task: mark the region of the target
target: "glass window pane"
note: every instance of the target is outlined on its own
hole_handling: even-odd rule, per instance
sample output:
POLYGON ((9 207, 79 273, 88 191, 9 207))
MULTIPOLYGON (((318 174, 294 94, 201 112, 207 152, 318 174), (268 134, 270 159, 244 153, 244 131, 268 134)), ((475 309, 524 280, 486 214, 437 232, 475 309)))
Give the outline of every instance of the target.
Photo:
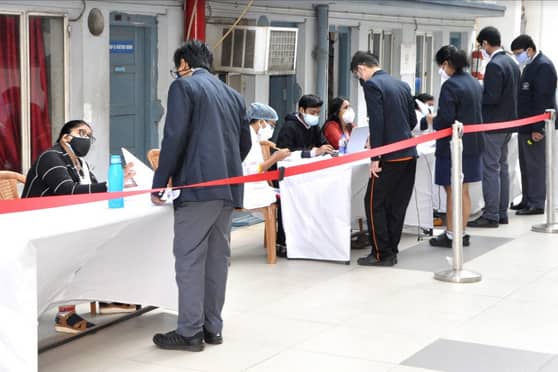
POLYGON ((383 68, 387 73, 391 74, 392 56, 392 35, 390 34, 385 34, 383 40, 383 59, 382 57, 383 64, 383 68))
POLYGON ((459 49, 462 49, 462 33, 460 32, 450 32, 450 44, 454 45, 455 46, 459 49))
POLYGON ((64 44, 63 17, 39 17, 31 16, 29 20, 29 54, 30 110, 31 138, 31 161, 34 162, 40 153, 52 146, 53 141, 64 123, 64 44))
POLYGON ((432 74, 434 63, 433 49, 433 45, 432 36, 426 36, 425 49, 425 59, 424 82, 424 88, 425 92, 432 94, 432 74))
POLYGON ((424 35, 416 35, 416 63, 415 86, 415 93, 417 94, 421 93, 424 87, 423 80, 424 64, 423 66, 424 56, 424 35))
POLYGON ((21 66, 19 41, 19 33, 20 21, 19 16, 11 15, 0 15, 0 65, 0 170, 10 170, 22 172, 21 155, 21 91, 20 70, 21 66))
POLYGON ((381 58, 381 46, 380 42, 381 38, 381 34, 379 33, 375 33, 373 34, 373 38, 372 55, 373 53, 376 57, 381 58))

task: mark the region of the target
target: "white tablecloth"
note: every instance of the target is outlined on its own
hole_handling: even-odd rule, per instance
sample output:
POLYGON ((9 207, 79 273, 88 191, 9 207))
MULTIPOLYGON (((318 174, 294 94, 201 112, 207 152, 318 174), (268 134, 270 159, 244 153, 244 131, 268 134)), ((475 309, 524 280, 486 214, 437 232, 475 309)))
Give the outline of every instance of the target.
MULTIPOLYGON (((356 229, 359 218, 366 221, 364 198, 369 176, 369 161, 358 162, 286 178, 280 182, 281 206, 289 258, 350 261, 350 240, 351 228, 356 229)), ((429 229, 433 227, 433 210, 446 211, 446 196, 443 188, 434 184, 435 160, 433 142, 416 146, 419 154, 414 188, 405 218, 405 225, 429 229)), ((517 153, 517 141, 514 136, 509 145, 510 195, 512 199, 521 194, 519 167, 517 153)), ((481 181, 470 185, 472 213, 479 213, 484 205, 481 181)), ((294 158, 292 160, 280 162, 280 166, 287 167, 321 160, 325 157, 306 159, 294 158)))
POLYGON ((0 226, 2 241, 0 252, 0 281, 2 288, 0 299, 0 371, 37 371, 37 316, 54 304, 67 303, 80 300, 103 300, 152 305, 169 309, 177 309, 177 291, 174 276, 174 260, 172 252, 173 226, 172 206, 157 207, 151 204, 148 194, 125 199, 124 209, 108 209, 107 201, 60 208, 0 215, 0 226))
MULTIPOLYGON (((339 261, 350 261, 350 243, 351 227, 356 228, 358 219, 366 220, 364 205, 364 197, 369 177, 369 160, 358 162, 286 178, 280 182, 281 206, 289 258, 313 259, 339 261)), ((406 216, 405 224, 427 228, 432 227, 432 177, 425 157, 418 160, 415 188, 406 216)), ((301 159, 282 162, 278 165, 286 167, 321 160, 321 158, 301 159)))

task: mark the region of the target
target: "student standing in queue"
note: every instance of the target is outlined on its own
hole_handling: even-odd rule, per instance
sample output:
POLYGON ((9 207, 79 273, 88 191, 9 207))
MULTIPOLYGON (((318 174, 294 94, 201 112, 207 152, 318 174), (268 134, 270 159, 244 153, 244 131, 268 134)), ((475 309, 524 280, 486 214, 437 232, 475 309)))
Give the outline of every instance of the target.
MULTIPOLYGON (((546 109, 556 109, 557 72, 554 65, 548 57, 538 50, 533 40, 530 36, 523 34, 514 39, 511 45, 511 49, 517 61, 523 67, 518 90, 518 116, 522 118, 544 113, 546 109)), ((544 214, 546 195, 545 123, 543 121, 530 125, 518 127, 518 141, 519 161, 521 173, 522 200, 518 205, 514 205, 510 208, 517 210, 516 215, 531 215, 544 214)))
MULTIPOLYGON (((463 69, 468 65, 466 53, 452 45, 446 45, 439 49, 435 56, 442 82, 437 115, 433 120, 433 126, 436 131, 451 127, 456 120, 466 124, 475 124, 482 123, 482 89, 478 81, 463 69)), ((463 201, 462 215, 463 229, 463 246, 470 246, 470 237, 464 232, 469 217, 471 206, 468 183, 481 181, 482 177, 481 154, 483 150, 483 142, 480 133, 470 133, 463 136, 463 155, 462 159, 463 177, 462 197, 463 201)), ((430 239, 430 245, 434 246, 451 248, 453 237, 451 232, 453 227, 452 214, 451 162, 450 141, 449 136, 436 141, 436 148, 435 183, 444 187, 447 195, 446 213, 447 217, 447 230, 443 233, 430 239)))
MULTIPOLYGON (((500 33, 496 28, 490 26, 482 29, 479 33, 477 40, 482 49, 483 53, 489 57, 483 81, 482 115, 485 123, 511 121, 517 119, 517 100, 520 71, 516 62, 502 49, 500 33)), ((483 139, 486 144, 482 157, 483 171, 482 189, 485 207, 481 216, 467 224, 468 227, 487 228, 497 227, 501 224, 508 224, 509 189, 508 146, 513 129, 502 129, 504 130, 488 131, 483 133, 483 139)))
MULTIPOLYGON (((372 158, 370 169, 370 178, 365 198, 370 242, 373 250, 370 255, 358 259, 357 264, 365 266, 392 266, 397 264, 398 245, 400 240, 406 211, 413 189, 415 178, 417 153, 415 146, 372 158)), ((380 68, 378 59, 368 52, 359 51, 353 56, 350 67, 354 76, 359 79, 364 92, 369 120, 370 138, 370 149, 412 138, 411 131, 416 125, 415 103, 407 84, 392 77, 380 68)))

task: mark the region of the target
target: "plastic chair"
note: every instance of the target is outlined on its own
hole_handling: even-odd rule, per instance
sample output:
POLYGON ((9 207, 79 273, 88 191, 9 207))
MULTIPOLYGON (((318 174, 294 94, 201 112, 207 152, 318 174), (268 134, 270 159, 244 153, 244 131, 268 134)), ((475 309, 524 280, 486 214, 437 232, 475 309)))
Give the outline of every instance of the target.
POLYGON ((25 184, 26 179, 24 175, 16 172, 10 171, 0 171, 0 200, 20 199, 17 183, 25 184))

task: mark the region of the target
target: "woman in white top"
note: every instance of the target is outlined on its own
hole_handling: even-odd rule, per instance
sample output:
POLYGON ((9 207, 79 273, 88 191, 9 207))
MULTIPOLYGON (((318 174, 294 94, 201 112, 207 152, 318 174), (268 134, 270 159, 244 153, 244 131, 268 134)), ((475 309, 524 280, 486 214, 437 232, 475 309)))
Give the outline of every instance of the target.
MULTIPOLYGON (((247 110, 247 115, 250 122, 250 129, 252 145, 251 149, 243 162, 243 171, 245 175, 263 172, 270 168, 273 164, 284 159, 290 155, 289 149, 276 149, 268 160, 264 160, 260 142, 268 140, 273 134, 273 130, 270 122, 275 122, 278 118, 277 114, 274 109, 267 105, 262 103, 252 103, 247 110)), ((267 206, 276 201, 276 192, 266 181, 259 182, 250 182, 245 184, 243 205, 245 209, 253 209, 267 206)))

